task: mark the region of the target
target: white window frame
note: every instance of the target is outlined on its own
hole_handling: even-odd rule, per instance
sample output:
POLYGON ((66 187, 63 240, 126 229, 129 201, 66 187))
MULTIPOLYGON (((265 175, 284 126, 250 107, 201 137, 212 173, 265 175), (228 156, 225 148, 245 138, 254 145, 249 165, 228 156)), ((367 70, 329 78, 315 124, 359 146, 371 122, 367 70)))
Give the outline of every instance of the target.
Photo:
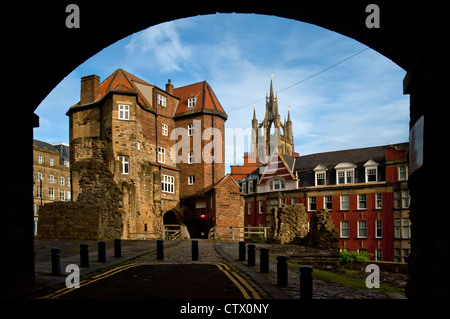
POLYGON ((366 167, 365 170, 365 181, 366 183, 373 182, 377 182, 378 180, 378 171, 376 166, 372 166, 370 167, 366 167), (375 176, 375 180, 369 181, 369 176, 373 176, 373 175, 375 176), (373 171, 373 174, 368 174, 371 173, 372 173, 373 171))
POLYGON ((161 182, 162 192, 169 193, 174 193, 175 191, 175 186, 174 184, 175 180, 174 176, 161 174, 161 182))
POLYGON ((39 186, 37 186, 36 193, 36 198, 42 198, 42 188, 39 186))
POLYGON ((308 199, 308 211, 316 211, 317 206, 316 197, 317 196, 310 196, 306 199, 308 199))
POLYGON ((247 205, 247 214, 250 215, 252 214, 251 207, 251 202, 248 202, 247 205))
POLYGON ((43 162, 43 156, 42 155, 38 155, 38 164, 42 164, 43 162))
POLYGON ((357 221, 357 238, 367 238, 367 221, 365 220, 360 220, 362 221, 357 221), (365 232, 365 234, 362 234, 362 232, 365 232))
POLYGON ((188 124, 188 136, 193 136, 195 134, 195 130, 194 123, 190 123, 192 124, 188 124))
POLYGON ((260 200, 258 201, 259 213, 261 216, 264 212, 264 209, 263 202, 264 201, 260 200))
POLYGON ((165 157, 166 159, 165 152, 165 148, 160 146, 159 145, 157 149, 158 155, 158 162, 163 163, 165 163, 165 157))
POLYGON ((163 123, 162 124, 162 135, 164 136, 168 136, 168 125, 163 123))
POLYGON ((315 186, 322 186, 326 185, 326 171, 324 170, 322 171, 316 171, 315 174, 315 186), (319 180, 323 180, 323 183, 321 184, 319 184, 319 180))
POLYGON ((162 106, 162 107, 166 107, 167 105, 167 97, 165 95, 158 93, 157 97, 158 101, 158 104, 162 106))
POLYGON ((193 164, 195 161, 195 153, 192 151, 188 153, 188 164, 193 164))
POLYGON ((42 174, 41 173, 37 173, 36 178, 37 181, 41 181, 42 179, 42 174))
POLYGON ((49 183, 53 184, 54 182, 54 176, 53 175, 49 175, 49 183))
POLYGON ((383 207, 383 194, 381 193, 375 193, 375 209, 382 209, 383 207))
POLYGON ((341 195, 340 196, 340 210, 349 210, 350 208, 350 196, 347 194, 343 194, 341 195), (343 207, 343 203, 347 203, 347 207, 343 207), (348 200, 346 201, 342 200, 345 198, 348 200))
POLYGON ((324 203, 322 204, 324 204, 324 208, 326 208, 330 211, 332 211, 332 195, 327 195, 323 196, 324 203), (328 204, 331 204, 331 208, 328 207, 328 204))
POLYGON ((340 224, 340 238, 350 238, 350 222, 348 221, 341 221, 340 224), (344 235, 344 230, 346 231, 346 235, 344 235), (347 227, 342 227, 345 225, 347 227))
POLYGON ((122 170, 122 174, 129 174, 129 157, 127 156, 118 156, 118 160, 121 161, 122 170))
POLYGON ((269 183, 269 187, 270 191, 277 191, 285 189, 285 181, 279 178, 274 178, 276 179, 272 179, 269 183), (278 184, 278 188, 276 188, 277 182, 278 184))
POLYGON ((129 121, 130 115, 130 106, 125 104, 118 104, 118 119, 121 120, 129 121))
POLYGON ((383 238, 383 225, 382 220, 376 220, 375 223, 375 238, 383 238), (378 234, 379 231, 382 234, 378 234))
POLYGON ((60 185, 65 185, 65 181, 64 177, 60 177, 60 185))
POLYGON ((54 188, 49 188, 49 198, 50 200, 54 200, 54 188))
POLYGON ((397 171, 398 169, 398 179, 399 181, 403 181, 408 179, 408 166, 406 165, 401 165, 403 166, 398 166, 397 171))
POLYGON ((367 194, 357 194, 357 209, 360 210, 367 210, 367 194))
POLYGON ((405 189, 402 189, 401 192, 401 208, 406 209, 408 209, 410 204, 410 201, 409 190, 405 189))
POLYGON ((60 199, 61 201, 65 201, 65 190, 61 189, 60 192, 60 199))
POLYGON ((190 108, 195 107, 197 100, 198 96, 194 96, 196 97, 192 97, 188 98, 188 108, 190 108))
POLYGON ((67 193, 67 201, 71 201, 71 191, 68 190, 67 193))
POLYGON ((54 166, 54 159, 53 158, 49 158, 49 164, 50 166, 54 166))
POLYGON ((191 175, 193 176, 188 176, 188 185, 194 185, 195 183, 195 176, 191 175))
POLYGON ((381 261, 383 260, 382 251, 383 253, 382 249, 375 249, 375 261, 381 261))
POLYGON ((248 192, 249 194, 253 193, 253 180, 249 180, 248 183, 248 192))

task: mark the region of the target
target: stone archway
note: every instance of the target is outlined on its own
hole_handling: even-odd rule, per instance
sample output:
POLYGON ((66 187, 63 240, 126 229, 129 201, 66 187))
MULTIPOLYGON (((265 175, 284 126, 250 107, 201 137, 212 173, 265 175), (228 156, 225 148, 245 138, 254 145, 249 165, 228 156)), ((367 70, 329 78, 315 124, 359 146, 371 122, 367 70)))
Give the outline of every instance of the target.
POLYGON ((410 118, 411 128, 421 116, 425 117, 425 130, 422 147, 423 163, 410 177, 412 234, 412 254, 409 262, 412 281, 408 293, 412 297, 449 297, 449 279, 444 274, 449 265, 449 239, 446 235, 449 218, 442 209, 439 199, 431 201, 425 195, 429 189, 428 185, 433 185, 433 198, 446 198, 448 170, 443 170, 441 178, 436 178, 436 167, 441 167, 442 149, 442 137, 448 136, 448 122, 441 109, 449 104, 447 93, 450 82, 447 72, 450 68, 450 62, 443 48, 448 41, 450 32, 443 3, 429 3, 383 0, 376 1, 380 8, 381 16, 381 28, 370 29, 365 25, 366 7, 374 0, 348 1, 314 1, 298 4, 294 2, 273 4, 269 2, 259 2, 253 5, 232 2, 180 3, 175 7, 169 2, 141 2, 130 0, 123 4, 106 5, 98 2, 84 2, 80 5, 81 21, 80 28, 70 29, 65 25, 66 7, 70 2, 62 1, 52 5, 35 2, 27 4, 27 10, 23 10, 21 3, 17 2, 8 7, 8 13, 1 22, 1 30, 17 30, 5 32, 3 39, 9 48, 3 52, 3 77, 8 83, 8 94, 20 102, 3 109, 4 125, 4 147, 15 155, 5 157, 5 167, 22 167, 18 170, 7 169, 4 178, 9 184, 4 195, 13 205, 9 205, 1 215, 0 230, 9 243, 4 252, 6 262, 0 265, 0 271, 8 275, 1 289, 21 288, 34 283, 33 237, 32 152, 33 127, 39 126, 39 118, 34 114, 34 110, 50 91, 66 76, 79 65, 105 47, 133 33, 163 22, 197 15, 233 12, 267 14, 315 24, 350 37, 369 46, 408 71, 404 81, 404 93, 411 95, 410 118), (121 18, 127 18, 127 23, 118 28, 121 18), (438 216, 431 218, 429 212, 438 212, 438 216), (40 85, 22 85, 26 82, 40 85))

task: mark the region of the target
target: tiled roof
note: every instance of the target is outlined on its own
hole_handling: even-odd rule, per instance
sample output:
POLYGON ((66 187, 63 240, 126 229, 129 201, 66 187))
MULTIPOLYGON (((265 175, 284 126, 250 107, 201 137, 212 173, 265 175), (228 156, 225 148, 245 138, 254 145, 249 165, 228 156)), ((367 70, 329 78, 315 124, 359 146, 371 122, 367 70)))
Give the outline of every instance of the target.
POLYGON ((181 116, 193 114, 201 112, 219 115, 225 119, 228 117, 221 105, 209 84, 205 81, 177 88, 174 88, 173 92, 174 96, 180 97, 180 100, 176 110, 174 116, 181 116), (191 98, 196 98, 195 106, 188 107, 188 100, 191 98))

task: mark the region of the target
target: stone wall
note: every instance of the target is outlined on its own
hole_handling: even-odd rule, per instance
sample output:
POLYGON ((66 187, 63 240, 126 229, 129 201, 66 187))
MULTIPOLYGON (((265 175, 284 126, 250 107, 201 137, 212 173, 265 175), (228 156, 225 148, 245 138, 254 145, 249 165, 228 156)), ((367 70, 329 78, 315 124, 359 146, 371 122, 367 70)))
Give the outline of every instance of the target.
POLYGON ((114 181, 110 163, 112 159, 108 143, 93 138, 90 143, 93 147, 93 157, 80 160, 72 165, 73 182, 80 191, 75 202, 56 202, 47 204, 41 207, 37 239, 87 239, 91 240, 121 238, 123 229, 122 193, 119 187, 114 181))
POLYGON ((274 241, 281 244, 296 242, 300 239, 305 237, 308 232, 308 215, 305 208, 304 204, 295 204, 291 205, 286 205, 282 208, 274 211, 274 216, 271 221, 271 229, 272 233, 271 236, 274 241))

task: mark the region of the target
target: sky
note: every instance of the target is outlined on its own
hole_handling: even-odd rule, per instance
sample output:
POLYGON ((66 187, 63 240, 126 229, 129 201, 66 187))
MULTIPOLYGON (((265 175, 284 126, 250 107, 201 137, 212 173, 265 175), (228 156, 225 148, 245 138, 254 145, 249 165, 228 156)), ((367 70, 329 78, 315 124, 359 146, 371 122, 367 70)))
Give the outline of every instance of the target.
MULTIPOLYGON (((41 103, 35 112, 40 117, 40 126, 34 129, 34 138, 50 143, 64 142, 69 143, 69 119, 64 113, 80 99, 80 77, 95 74, 99 75, 102 81, 119 68, 161 88, 165 88, 168 78, 177 87, 206 80, 211 86, 227 114, 225 141, 225 160, 228 173, 230 164, 234 164, 234 152, 233 131, 250 128, 254 109, 259 122, 263 120, 265 112, 265 96, 269 89, 271 79, 278 98, 279 113, 283 120, 289 109, 293 126, 295 150, 301 155, 340 150, 407 142, 409 133, 409 95, 403 95, 402 82, 406 72, 390 60, 363 44, 335 32, 307 23, 271 16, 248 14, 214 14, 177 20, 157 25, 129 36, 104 49, 72 71, 41 103)), ((249 148, 239 142, 236 151, 237 164, 243 163, 243 152, 249 148)))

